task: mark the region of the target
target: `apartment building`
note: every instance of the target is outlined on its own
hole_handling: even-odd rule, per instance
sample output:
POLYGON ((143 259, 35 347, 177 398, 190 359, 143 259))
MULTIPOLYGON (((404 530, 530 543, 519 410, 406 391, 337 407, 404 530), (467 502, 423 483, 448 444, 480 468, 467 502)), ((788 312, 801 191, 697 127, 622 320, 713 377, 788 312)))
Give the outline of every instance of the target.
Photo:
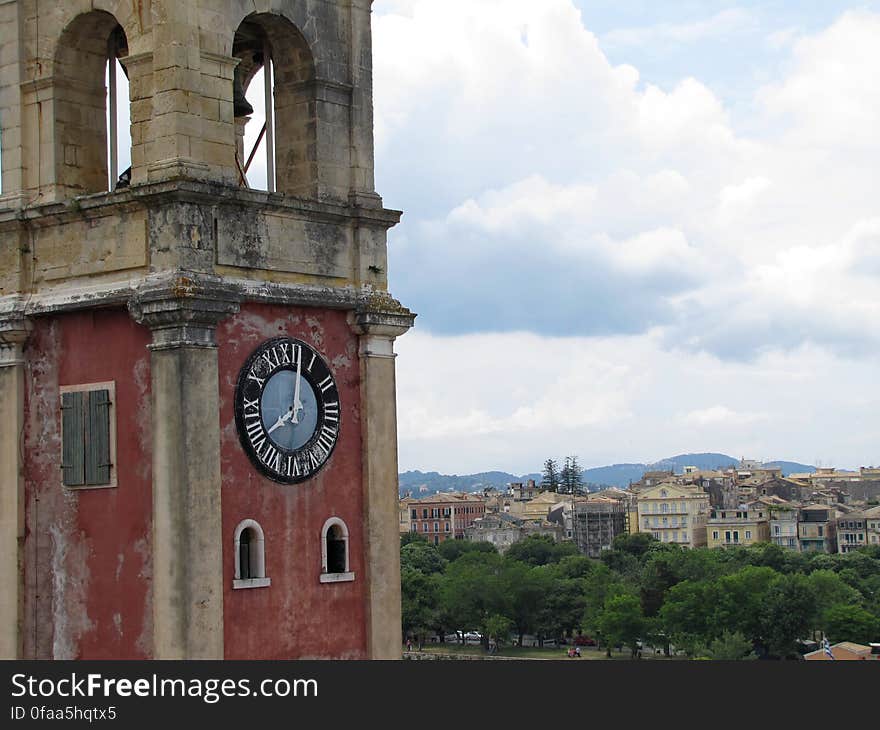
POLYGON ((481 496, 475 494, 439 493, 431 496, 412 500, 409 504, 410 518, 410 531, 421 534, 436 545, 448 539, 463 539, 467 528, 477 519, 485 515, 485 502, 481 496))
POLYGON ((720 547, 747 546, 760 542, 770 542, 770 528, 769 511, 766 505, 760 501, 755 501, 741 506, 734 510, 722 509, 714 509, 710 511, 707 527, 707 547, 711 548, 720 547))
POLYGON ((639 531, 649 533, 662 542, 673 543, 692 548, 706 546, 706 527, 709 511, 709 497, 700 487, 690 484, 678 484, 665 482, 644 489, 639 493, 637 505, 639 531))

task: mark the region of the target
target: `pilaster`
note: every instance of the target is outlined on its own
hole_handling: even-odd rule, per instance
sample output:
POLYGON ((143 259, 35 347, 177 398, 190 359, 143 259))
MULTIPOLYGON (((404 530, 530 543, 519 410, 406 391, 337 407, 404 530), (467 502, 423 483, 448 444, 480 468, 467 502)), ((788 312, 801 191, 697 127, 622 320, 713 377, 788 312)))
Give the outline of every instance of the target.
POLYGON ((181 276, 171 286, 139 292, 129 305, 133 318, 152 329, 151 362, 153 432, 153 605, 154 659, 223 659, 223 565, 222 554, 219 398, 216 326, 224 318, 238 311, 238 301, 229 289, 181 276))
POLYGON ((394 339, 403 334, 412 326, 415 315, 391 298, 377 295, 368 300, 353 316, 353 329, 360 335, 359 352, 361 381, 364 520, 366 526, 364 550, 367 580, 368 656, 372 659, 399 659, 401 655, 401 607, 398 508, 398 479, 395 356, 393 348, 394 339))
POLYGON ((24 538, 24 467, 20 445, 24 424, 24 394, 25 380, 23 347, 30 333, 31 323, 19 314, 0 317, 0 585, 4 586, 0 594, 0 659, 16 659, 22 657, 22 642, 21 625, 24 590, 21 552, 24 538))

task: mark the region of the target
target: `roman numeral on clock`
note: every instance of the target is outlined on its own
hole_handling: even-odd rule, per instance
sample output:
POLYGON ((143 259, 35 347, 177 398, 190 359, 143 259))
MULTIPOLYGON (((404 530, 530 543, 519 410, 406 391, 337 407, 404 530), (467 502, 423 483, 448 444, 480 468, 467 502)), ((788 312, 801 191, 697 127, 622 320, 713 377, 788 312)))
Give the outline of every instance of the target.
POLYGON ((245 396, 243 399, 243 407, 245 418, 255 417, 259 417, 260 410, 259 405, 259 399, 250 400, 245 396))
POLYGON ((332 429, 326 424, 322 426, 317 443, 320 445, 329 453, 333 446, 337 435, 337 432, 335 428, 332 429))
POLYGON ((324 417, 325 421, 336 423, 338 424, 339 420, 339 405, 338 400, 334 402, 329 402, 324 404, 324 417))
POLYGON ((254 416, 254 420, 247 422, 246 427, 246 432, 252 443, 263 433, 263 426, 258 413, 254 416))
POLYGON ((271 443, 267 441, 266 449, 264 453, 258 453, 260 460, 268 467, 277 472, 281 472, 281 455, 271 443))

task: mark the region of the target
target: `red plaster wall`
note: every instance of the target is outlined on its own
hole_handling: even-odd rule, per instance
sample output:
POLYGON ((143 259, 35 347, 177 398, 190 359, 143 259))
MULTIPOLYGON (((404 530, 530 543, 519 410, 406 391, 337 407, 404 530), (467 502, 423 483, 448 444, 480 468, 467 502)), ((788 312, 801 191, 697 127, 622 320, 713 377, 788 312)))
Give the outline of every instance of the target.
POLYGON ((151 584, 151 423, 149 353, 150 331, 133 322, 125 310, 97 310, 39 318, 27 347, 25 462, 26 535, 24 549, 25 604, 24 609, 25 658, 148 658, 152 653, 151 584), (117 488, 75 490, 61 486, 60 386, 115 381, 118 484, 117 488))
POLYGON ((366 589, 363 554, 360 405, 357 341, 347 324, 344 312, 247 304, 238 315, 225 321, 218 327, 220 394, 224 571, 224 628, 225 656, 230 659, 366 658, 366 589), (277 336, 293 336, 311 344, 328 362, 336 380, 342 409, 340 435, 331 458, 312 480, 296 485, 281 485, 262 476, 252 465, 241 447, 235 424, 233 394, 241 366, 262 341, 277 336), (271 580, 271 587, 233 590, 235 526, 248 517, 257 521, 265 531, 266 574, 271 580), (357 575, 354 582, 321 585, 321 527, 330 516, 340 517, 349 528, 350 569, 357 575))

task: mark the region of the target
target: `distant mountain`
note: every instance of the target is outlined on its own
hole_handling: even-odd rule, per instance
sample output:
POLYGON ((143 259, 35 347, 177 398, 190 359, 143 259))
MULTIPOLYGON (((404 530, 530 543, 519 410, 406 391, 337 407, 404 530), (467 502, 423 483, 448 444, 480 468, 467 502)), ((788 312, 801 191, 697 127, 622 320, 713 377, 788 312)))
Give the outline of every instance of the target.
POLYGON ((425 487, 427 493, 433 493, 447 491, 472 492, 481 490, 485 487, 493 486, 501 488, 511 482, 526 481, 529 477, 521 477, 504 472, 496 471, 467 475, 446 475, 435 472, 408 471, 399 475, 400 493, 411 490, 416 495, 421 487, 425 487))
MULTIPOLYGON (((596 487, 612 486, 625 487, 641 478, 646 471, 671 470, 680 475, 686 466, 693 466, 703 470, 722 469, 738 465, 740 460, 722 453, 698 453, 673 456, 651 464, 637 463, 625 463, 585 469, 583 473, 583 481, 587 484, 596 487)), ((412 491, 414 495, 447 491, 474 492, 490 486, 502 488, 511 482, 527 482, 530 478, 540 483, 542 473, 533 473, 520 476, 500 471, 495 471, 466 475, 446 475, 435 472, 408 471, 399 475, 400 493, 412 491), (424 486, 424 492, 419 491, 424 486)), ((815 472, 815 467, 790 461, 773 461, 765 465, 782 468, 784 477, 792 473, 815 472)))
POLYGON ((775 461, 773 462, 768 462, 766 466, 780 467, 783 472, 783 476, 787 476, 794 473, 813 473, 817 470, 815 467, 795 462, 785 461, 775 461))

